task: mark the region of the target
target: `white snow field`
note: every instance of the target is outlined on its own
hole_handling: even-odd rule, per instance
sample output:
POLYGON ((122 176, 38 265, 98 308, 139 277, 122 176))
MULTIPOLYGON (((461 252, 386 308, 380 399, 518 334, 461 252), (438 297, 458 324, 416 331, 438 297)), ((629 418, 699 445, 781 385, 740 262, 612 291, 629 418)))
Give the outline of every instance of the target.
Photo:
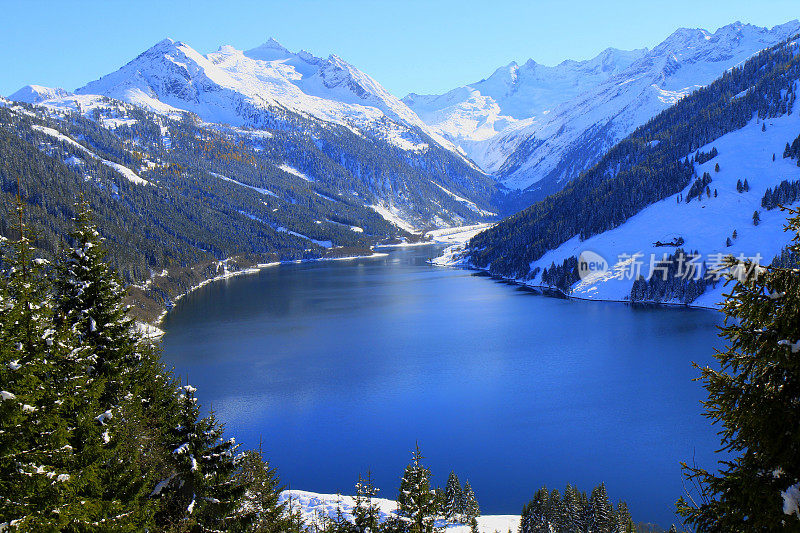
MULTIPOLYGON (((286 490, 280 494, 280 501, 290 501, 293 508, 300 511, 306 524, 319 524, 321 517, 337 518, 337 508, 341 510, 342 514, 347 520, 352 521, 352 511, 355 506, 355 498, 351 496, 345 496, 333 494, 322 494, 298 490, 286 490)), ((477 517, 478 528, 481 533, 505 533, 509 531, 516 533, 518 529, 520 517, 515 515, 488 515, 477 517)), ((384 522, 397 508, 396 501, 380 498, 374 498, 373 502, 379 506, 380 520, 384 522)), ((471 530, 467 524, 447 524, 442 520, 437 520, 437 527, 446 527, 447 533, 467 533, 471 530)))
MULTIPOLYGON (((657 247, 652 244, 657 241, 668 242, 682 236, 686 242, 681 247, 688 252, 697 250, 710 266, 722 255, 761 257, 761 264, 769 263, 789 242, 791 236, 783 231, 787 215, 778 209, 768 211, 761 207, 761 200, 767 188, 773 188, 784 180, 800 180, 800 168, 795 160, 782 158, 785 144, 800 135, 800 115, 795 113, 766 121, 766 131, 762 131, 762 123, 754 119, 744 128, 727 134, 699 149, 710 153, 712 146, 718 150, 718 156, 696 167, 699 176, 708 171, 714 180, 708 185, 713 196, 678 202, 677 194, 652 204, 617 228, 582 241, 576 236, 531 264, 531 269, 549 267, 552 263, 559 264, 571 256, 578 257, 584 250, 600 254, 611 267, 607 273, 589 277, 573 285, 571 296, 584 299, 622 301, 630 294, 632 284, 631 271, 624 259, 642 253, 642 275, 647 277, 650 271, 650 258, 661 259, 665 252, 672 252, 674 248, 657 247), (738 179, 749 181, 750 191, 739 193, 736 187, 738 179), (761 222, 755 227, 752 219, 754 211, 759 211, 761 222), (730 237, 733 244, 728 248, 725 240, 730 237), (738 238, 731 238, 735 229, 738 238), (721 171, 714 171, 717 163, 721 171)), ((690 305, 702 307, 714 307, 722 301, 726 288, 720 282, 716 288, 710 288, 690 305)), ((465 265, 461 245, 454 245, 433 262, 439 265, 465 265)), ((541 273, 524 283, 531 286, 541 286, 541 273)), ((684 199, 691 185, 682 190, 684 199)))

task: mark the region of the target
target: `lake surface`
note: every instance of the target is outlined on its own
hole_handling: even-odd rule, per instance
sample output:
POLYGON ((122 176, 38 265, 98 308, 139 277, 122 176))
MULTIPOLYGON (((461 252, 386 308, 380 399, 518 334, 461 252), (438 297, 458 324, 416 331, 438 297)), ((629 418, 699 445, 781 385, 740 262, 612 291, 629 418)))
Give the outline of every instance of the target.
POLYGON ((636 520, 672 524, 674 503, 683 492, 679 460, 713 468, 718 441, 714 430, 700 414, 704 393, 690 362, 711 363, 720 317, 718 312, 686 309, 639 309, 616 303, 570 301, 541 296, 462 270, 430 267, 424 261, 437 254, 434 246, 393 250, 384 258, 284 265, 208 285, 183 298, 165 320, 164 358, 195 386, 205 408, 211 406, 237 441, 256 448, 262 436, 265 454, 291 488, 330 493, 352 494, 357 475, 371 469, 384 498, 395 498, 400 477, 417 440, 437 483, 443 487, 450 469, 472 483, 484 514, 516 514, 542 484, 562 490, 568 481, 587 491, 603 480, 613 500, 626 499, 636 520))

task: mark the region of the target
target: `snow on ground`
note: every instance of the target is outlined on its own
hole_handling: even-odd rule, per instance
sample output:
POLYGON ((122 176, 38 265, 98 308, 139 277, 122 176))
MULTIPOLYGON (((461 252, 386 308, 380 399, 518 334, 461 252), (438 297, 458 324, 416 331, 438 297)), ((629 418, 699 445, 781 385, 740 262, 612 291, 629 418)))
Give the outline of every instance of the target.
POLYGON ((145 338, 150 339, 156 339, 161 337, 166 333, 158 327, 142 322, 136 322, 135 326, 138 333, 145 338))
POLYGON ((289 165, 284 163, 276 167, 283 171, 296 176, 306 181, 313 182, 314 180, 299 170, 289 165))
MULTIPOLYGON (((668 242, 678 237, 684 237, 683 250, 698 251, 710 266, 721 254, 750 257, 761 256, 761 263, 769 263, 788 244, 790 236, 783 231, 787 215, 777 209, 769 211, 762 208, 760 202, 767 188, 773 188, 784 180, 800 180, 800 170, 795 160, 782 158, 785 144, 800 135, 800 116, 796 113, 766 121, 766 132, 761 130, 762 124, 754 119, 743 128, 722 137, 699 149, 707 153, 715 146, 720 155, 701 165, 696 165, 698 175, 709 172, 713 180, 709 185, 712 197, 678 202, 676 194, 649 206, 617 228, 582 241, 576 236, 531 264, 531 268, 543 269, 590 250, 602 256, 610 266, 609 272, 579 282, 573 286, 572 296, 585 299, 621 301, 629 296, 632 282, 629 256, 642 253, 641 274, 647 277, 650 271, 651 255, 657 261, 676 248, 653 246, 654 241, 668 242), (736 183, 739 179, 748 181, 750 192, 737 193, 736 183), (756 209, 762 219, 758 226, 753 226, 752 217, 756 209), (725 246, 728 237, 732 239, 732 247, 725 246), (720 172, 715 172, 715 164, 720 164, 720 172), (735 229, 738 238, 731 237, 735 229)), ((714 288, 710 287, 691 305, 705 307, 714 307, 720 303, 727 289, 720 283, 714 288)), ((459 265, 465 262, 458 249, 452 247, 432 263, 441 265, 459 265)), ((535 287, 542 283, 540 274, 525 283, 535 287)), ((690 186, 681 191, 685 200, 690 186)))
POLYGON ((482 216, 495 216, 498 214, 496 213, 484 210, 478 207, 475 203, 452 192, 447 189, 439 184, 432 181, 432 183, 455 200, 464 204, 470 209, 478 214, 482 216))
POLYGON ((401 218, 399 211, 396 207, 379 204, 368 206, 375 211, 382 217, 389 222, 410 233, 416 233, 417 229, 410 223, 401 218))
MULTIPOLYGON (((352 512, 355 506, 355 498, 351 496, 345 496, 333 494, 321 494, 298 490, 286 490, 280 494, 280 502, 288 501, 296 509, 300 510, 302 516, 307 525, 319 524, 322 517, 337 518, 337 509, 340 509, 345 519, 352 521, 352 512)), ((504 533, 508 531, 517 532, 519 524, 519 516, 511 515, 488 515, 478 517, 478 528, 481 533, 504 533)), ((380 498, 376 498, 372 501, 378 505, 381 523, 397 510, 397 505, 396 501, 380 498)), ((467 533, 470 529, 468 525, 458 524, 450 524, 445 526, 447 533, 467 533)), ((437 520, 437 526, 442 527, 446 525, 443 520, 437 520)))
POLYGON ((223 175, 212 172, 210 174, 218 178, 228 182, 233 183, 242 187, 248 188, 255 191, 265 195, 272 196, 278 198, 276 194, 268 189, 256 187, 243 183, 227 177, 223 175))
POLYGON ((332 241, 327 240, 327 241, 316 240, 304 235, 287 229, 283 227, 278 227, 275 231, 287 233, 294 236, 307 240, 316 244, 324 248, 331 248, 333 245, 332 241))
POLYGON ((57 139, 72 145, 85 153, 91 158, 100 160, 103 164, 112 168, 131 182, 138 185, 150 185, 150 182, 142 178, 130 169, 120 164, 107 160, 101 158, 85 147, 71 138, 52 128, 39 125, 31 125, 32 129, 53 137, 57 139))
POLYGON ((460 266, 463 262, 464 250, 467 242, 479 233, 493 226, 493 224, 478 224, 476 225, 441 229, 428 232, 435 242, 446 243, 450 243, 449 247, 442 251, 441 255, 431 260, 430 263, 438 266, 460 266))
POLYGON ((495 224, 486 223, 473 225, 455 227, 433 230, 426 233, 436 242, 454 244, 464 244, 481 232, 493 226, 495 224))

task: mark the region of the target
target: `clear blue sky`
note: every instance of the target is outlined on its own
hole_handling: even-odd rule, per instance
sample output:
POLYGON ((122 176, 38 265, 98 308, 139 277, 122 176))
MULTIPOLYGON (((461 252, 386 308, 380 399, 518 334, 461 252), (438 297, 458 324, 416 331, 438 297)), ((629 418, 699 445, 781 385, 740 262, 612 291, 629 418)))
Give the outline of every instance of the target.
POLYGON ((687 0, 657 1, 571 0, 555 1, 385 0, 205 1, 80 1, 0 0, 3 22, 0 37, 0 94, 7 95, 29 83, 73 89, 116 69, 166 36, 183 41, 204 54, 228 43, 241 50, 253 47, 273 36, 293 52, 302 48, 322 57, 334 52, 375 78, 399 97, 411 92, 437 93, 486 77, 499 66, 532 58, 543 64, 555 64, 565 59, 587 59, 609 46, 625 49, 654 46, 678 27, 700 27, 710 30, 737 20, 767 27, 800 17, 800 0, 687 0))

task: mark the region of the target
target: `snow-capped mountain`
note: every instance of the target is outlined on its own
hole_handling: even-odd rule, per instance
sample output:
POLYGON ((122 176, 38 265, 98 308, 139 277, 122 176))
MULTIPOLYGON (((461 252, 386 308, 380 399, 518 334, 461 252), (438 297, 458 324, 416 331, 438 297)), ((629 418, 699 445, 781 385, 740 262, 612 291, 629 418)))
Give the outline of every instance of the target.
POLYGON ((207 122, 261 128, 274 123, 277 115, 286 110, 327 122, 342 125, 368 135, 376 136, 406 150, 426 149, 428 137, 451 151, 457 152, 454 146, 429 128, 416 114, 373 79, 335 55, 322 59, 304 51, 293 54, 273 39, 252 50, 242 51, 224 45, 218 51, 204 55, 182 42, 164 39, 118 70, 77 90, 77 94, 98 94, 139 105, 160 113, 169 113, 176 110, 191 111, 207 122))
POLYGON ((620 72, 645 54, 645 49, 626 51, 609 48, 594 58, 586 61, 567 60, 556 66, 541 65, 531 59, 521 65, 514 62, 499 68, 488 78, 450 91, 441 95, 426 95, 410 94, 402 100, 433 128, 458 145, 481 166, 488 170, 494 170, 495 162, 485 159, 481 147, 485 142, 504 130, 543 115, 561 103, 592 88, 620 72))
POLYGON ((595 163, 613 145, 658 113, 697 89, 712 82, 730 68, 741 63, 759 51, 776 44, 800 32, 800 23, 794 21, 769 29, 738 23, 722 27, 713 34, 701 29, 680 29, 625 70, 596 87, 561 105, 545 117, 515 131, 502 134, 492 141, 489 151, 495 154, 507 153, 508 146, 516 142, 517 146, 508 156, 499 170, 501 182, 510 188, 525 189, 536 183, 544 195, 563 187, 568 180, 595 163))
MULTIPOLYGON (((700 29, 679 29, 653 49, 628 52, 607 51, 591 61, 553 67, 550 71, 539 68, 545 81, 532 82, 507 97, 528 93, 536 96, 527 98, 528 115, 523 114, 524 106, 501 103, 485 89, 476 89, 477 84, 456 90, 439 97, 418 97, 412 94, 405 100, 431 125, 437 128, 463 147, 472 158, 508 188, 538 192, 540 197, 558 190, 581 171, 595 163, 611 146, 651 118, 701 86, 707 85, 729 69, 760 51, 800 32, 800 22, 793 21, 770 29, 737 22, 723 27, 713 33, 700 29), (560 102, 548 88, 558 87, 560 75, 561 81, 575 79, 578 87, 560 102)), ((499 70, 483 84, 500 85, 503 71, 514 72, 513 68, 499 70)))
POLYGON ((37 85, 27 85, 9 96, 9 100, 18 101, 34 104, 53 99, 67 97, 73 94, 61 88, 54 88, 37 85))

